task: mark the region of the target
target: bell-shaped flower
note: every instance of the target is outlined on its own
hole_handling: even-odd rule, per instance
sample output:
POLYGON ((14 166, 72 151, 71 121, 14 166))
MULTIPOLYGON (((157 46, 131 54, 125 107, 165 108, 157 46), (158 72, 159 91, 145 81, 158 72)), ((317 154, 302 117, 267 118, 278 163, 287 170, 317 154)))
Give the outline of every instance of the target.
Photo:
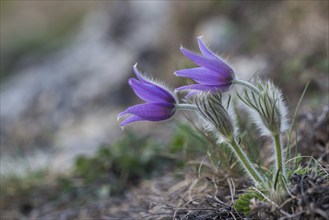
POLYGON ((128 115, 128 116, 119 126, 124 126, 130 123, 137 121, 161 121, 166 120, 170 118, 175 114, 176 110, 176 106, 177 100, 175 96, 167 89, 160 85, 146 78, 139 72, 137 68, 137 64, 135 64, 133 68, 138 80, 134 78, 130 78, 128 82, 131 87, 134 91, 136 95, 140 98, 145 101, 145 103, 132 106, 128 108, 124 111, 118 114, 118 118, 128 115))
POLYGON ((218 91, 223 92, 228 91, 232 84, 235 78, 235 74, 229 65, 225 63, 222 59, 217 56, 210 50, 205 46, 200 37, 197 38, 199 48, 202 54, 202 55, 197 54, 186 49, 182 47, 180 49, 183 54, 189 59, 200 67, 178 70, 175 73, 176 76, 190 78, 199 84, 194 84, 180 87, 175 90, 188 90, 192 94, 198 91, 210 92, 213 93, 218 91))

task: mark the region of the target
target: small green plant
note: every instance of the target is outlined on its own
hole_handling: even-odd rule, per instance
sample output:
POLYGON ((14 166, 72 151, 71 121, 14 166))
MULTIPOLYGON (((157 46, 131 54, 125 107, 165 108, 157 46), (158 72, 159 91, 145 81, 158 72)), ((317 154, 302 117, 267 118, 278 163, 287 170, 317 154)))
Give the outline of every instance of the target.
POLYGON ((250 203, 252 199, 257 199, 261 200, 263 199, 261 195, 256 191, 251 189, 248 189, 248 191, 240 195, 238 199, 235 202, 235 208, 241 212, 244 213, 249 213, 250 211, 250 203))
POLYGON ((161 155, 163 151, 162 149, 162 145, 145 137, 139 137, 132 133, 128 132, 126 137, 114 144, 110 145, 105 145, 99 148, 98 152, 93 156, 88 157, 86 156, 80 156, 76 159, 74 168, 76 177, 81 179, 88 186, 94 185, 98 187, 101 185, 108 186, 108 194, 116 194, 121 193, 130 186, 135 185, 139 182, 140 179, 149 177, 153 174, 155 170, 160 169, 165 165, 168 164, 171 159, 161 155))

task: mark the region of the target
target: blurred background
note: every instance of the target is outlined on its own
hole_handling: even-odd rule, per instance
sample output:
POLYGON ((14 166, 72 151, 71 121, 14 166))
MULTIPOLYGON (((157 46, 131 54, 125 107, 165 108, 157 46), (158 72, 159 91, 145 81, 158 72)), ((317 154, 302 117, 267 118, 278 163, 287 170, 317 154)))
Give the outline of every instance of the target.
MULTIPOLYGON (((1 110, 0 115, 1 127, 1 176, 9 175, 24 176, 29 172, 47 167, 47 172, 60 173, 68 172, 76 162, 77 155, 93 156, 104 145, 111 146, 129 134, 138 132, 139 136, 150 134, 158 139, 158 144, 167 144, 175 131, 173 122, 155 123, 140 123, 129 126, 123 131, 119 128, 116 115, 127 107, 140 102, 127 84, 127 80, 133 76, 132 66, 137 62, 139 69, 165 82, 169 87, 174 88, 188 82, 173 76, 175 70, 185 68, 192 65, 179 51, 180 46, 197 51, 196 37, 202 35, 212 50, 227 59, 240 78, 248 79, 254 75, 272 79, 285 92, 289 107, 293 110, 307 82, 311 82, 300 111, 319 111, 328 104, 328 1, 145 1, 1 1, 1 110)), ((136 144, 134 138, 130 144, 136 144)))

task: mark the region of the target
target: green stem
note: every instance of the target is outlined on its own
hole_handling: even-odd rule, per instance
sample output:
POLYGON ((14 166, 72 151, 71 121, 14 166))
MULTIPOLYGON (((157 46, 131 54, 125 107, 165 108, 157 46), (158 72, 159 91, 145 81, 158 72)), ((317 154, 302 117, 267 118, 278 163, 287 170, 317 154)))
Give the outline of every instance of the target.
POLYGON ((283 161, 283 154, 281 146, 281 141, 280 134, 274 134, 273 137, 275 146, 276 160, 276 172, 282 171, 283 176, 285 176, 286 175, 285 168, 283 161))
POLYGON ((242 150, 241 148, 236 142, 234 138, 232 138, 229 143, 237 157, 242 165, 249 175, 258 186, 260 183, 264 183, 264 181, 263 179, 254 166, 246 155, 242 150))
MULTIPOLYGON (((290 160, 291 154, 291 147, 290 142, 293 129, 295 122, 296 116, 302 101, 304 97, 310 82, 311 81, 308 81, 305 87, 299 100, 296 108, 293 115, 290 129, 288 135, 287 145, 287 149, 286 158, 285 156, 286 161, 290 160)), ((297 144, 296 145, 297 147, 297 144)))
POLYGON ((176 104, 177 111, 178 110, 197 110, 197 107, 195 105, 189 104, 176 104))
POLYGON ((253 91, 259 95, 261 94, 261 93, 257 87, 256 87, 250 83, 249 82, 237 79, 234 79, 232 82, 232 83, 241 85, 246 87, 253 91))

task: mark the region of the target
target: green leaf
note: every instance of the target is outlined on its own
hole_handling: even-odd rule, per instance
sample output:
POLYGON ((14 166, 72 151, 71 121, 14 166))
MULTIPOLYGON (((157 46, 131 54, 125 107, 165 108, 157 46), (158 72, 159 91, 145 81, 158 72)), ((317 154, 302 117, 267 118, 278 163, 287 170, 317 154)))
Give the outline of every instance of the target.
POLYGON ((259 200, 263 200, 263 198, 259 193, 251 189, 246 192, 240 195, 236 201, 235 202, 234 206, 237 211, 240 212, 244 213, 245 215, 249 215, 251 210, 250 209, 251 200, 254 198, 259 200))

